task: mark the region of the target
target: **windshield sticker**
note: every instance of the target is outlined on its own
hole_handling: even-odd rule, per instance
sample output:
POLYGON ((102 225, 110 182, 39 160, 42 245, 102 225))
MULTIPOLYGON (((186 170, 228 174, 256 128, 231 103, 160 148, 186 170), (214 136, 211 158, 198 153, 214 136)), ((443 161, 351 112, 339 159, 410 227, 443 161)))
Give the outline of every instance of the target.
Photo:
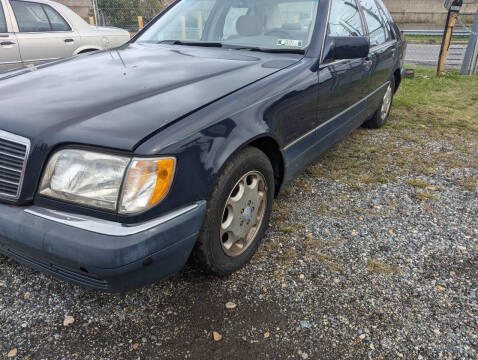
POLYGON ((303 45, 303 41, 301 40, 282 39, 278 39, 277 42, 277 46, 281 46, 296 47, 302 47, 303 45))

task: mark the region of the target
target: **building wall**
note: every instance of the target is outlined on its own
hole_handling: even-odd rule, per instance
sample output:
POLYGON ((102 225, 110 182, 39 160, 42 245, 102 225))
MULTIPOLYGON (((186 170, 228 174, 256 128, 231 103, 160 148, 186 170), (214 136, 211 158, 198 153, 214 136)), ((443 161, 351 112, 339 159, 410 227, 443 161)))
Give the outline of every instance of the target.
POLYGON ((77 13, 79 15, 86 20, 88 20, 90 9, 92 9, 92 1, 90 0, 53 0, 59 3, 63 4, 67 6, 77 13))
MULTIPOLYGON (((444 6, 445 0, 383 0, 385 4, 388 8, 395 20, 400 23, 419 23, 444 24, 447 16, 447 11, 444 6)), ((460 13, 467 23, 473 23, 473 15, 477 11, 478 5, 477 3, 463 5, 460 13)), ((471 2, 470 0, 466 0, 464 2, 471 2)))

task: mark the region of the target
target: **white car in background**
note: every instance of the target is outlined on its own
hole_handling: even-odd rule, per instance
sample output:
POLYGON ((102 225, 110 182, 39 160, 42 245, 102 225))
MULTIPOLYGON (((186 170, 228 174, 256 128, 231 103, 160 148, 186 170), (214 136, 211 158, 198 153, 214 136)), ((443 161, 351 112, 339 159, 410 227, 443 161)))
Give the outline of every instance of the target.
POLYGON ((62 4, 47 0, 0 0, 0 71, 53 59, 74 55, 97 50, 102 50, 119 46, 131 39, 128 31, 111 27, 99 27, 90 25, 70 9, 62 4))

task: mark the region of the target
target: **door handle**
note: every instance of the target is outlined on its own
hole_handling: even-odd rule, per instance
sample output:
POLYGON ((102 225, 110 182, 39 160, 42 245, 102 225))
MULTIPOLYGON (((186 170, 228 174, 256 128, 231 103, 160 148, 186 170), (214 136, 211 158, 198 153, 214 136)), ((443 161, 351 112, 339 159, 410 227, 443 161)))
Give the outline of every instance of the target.
POLYGON ((74 39, 68 38, 64 40, 65 43, 69 43, 74 42, 74 39))
POLYGON ((365 66, 365 71, 369 72, 372 66, 373 62, 372 60, 367 58, 363 62, 364 68, 365 66))
POLYGON ((14 45, 17 43, 10 41, 2 41, 1 43, 0 41, 0 46, 5 46, 14 45))

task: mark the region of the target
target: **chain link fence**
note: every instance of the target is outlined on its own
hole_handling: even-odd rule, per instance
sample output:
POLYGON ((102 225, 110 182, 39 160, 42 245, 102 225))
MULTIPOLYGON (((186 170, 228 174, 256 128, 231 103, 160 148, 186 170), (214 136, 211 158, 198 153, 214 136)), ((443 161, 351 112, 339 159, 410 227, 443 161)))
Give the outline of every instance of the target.
POLYGON ((97 4, 97 14, 92 13, 91 16, 97 17, 97 24, 104 26, 113 26, 122 28, 132 32, 136 32, 142 24, 146 25, 150 21, 159 13, 173 1, 171 0, 94 0, 97 4), (137 18, 141 16, 141 20, 137 18))

